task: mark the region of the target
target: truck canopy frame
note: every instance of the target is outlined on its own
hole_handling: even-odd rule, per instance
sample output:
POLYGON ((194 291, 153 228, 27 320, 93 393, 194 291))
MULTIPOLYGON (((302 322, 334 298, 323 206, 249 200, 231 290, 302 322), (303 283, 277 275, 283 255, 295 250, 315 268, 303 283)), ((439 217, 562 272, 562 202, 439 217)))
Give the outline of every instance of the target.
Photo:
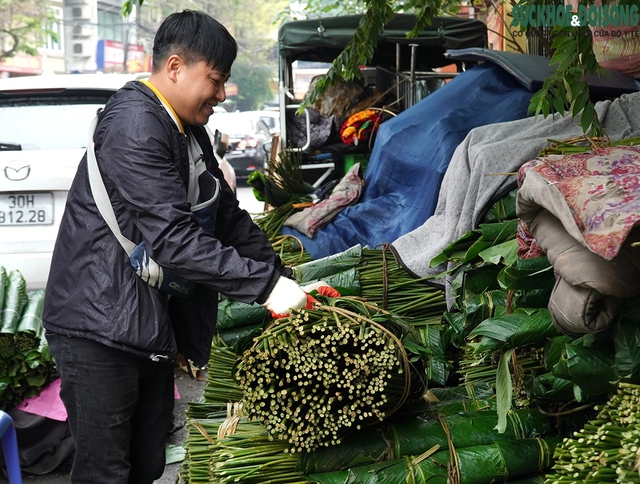
MULTIPOLYGON (((464 49, 474 47, 487 47, 487 27, 481 20, 453 17, 434 17, 431 23, 415 37, 409 38, 407 34, 416 24, 417 16, 408 14, 396 14, 380 34, 372 59, 367 67, 374 67, 397 77, 396 83, 401 79, 408 80, 407 84, 413 89, 417 75, 421 73, 427 77, 437 76, 442 78, 453 77, 451 73, 439 75, 432 70, 455 63, 444 55, 448 49, 464 49)), ((287 22, 280 27, 278 37, 279 65, 279 102, 281 125, 281 149, 286 149, 287 141, 286 110, 296 109, 300 106, 293 93, 293 63, 298 60, 316 62, 331 63, 344 49, 352 38, 358 26, 363 19, 363 15, 348 15, 287 22)), ((415 93, 410 93, 404 108, 409 107, 416 101, 415 93)))

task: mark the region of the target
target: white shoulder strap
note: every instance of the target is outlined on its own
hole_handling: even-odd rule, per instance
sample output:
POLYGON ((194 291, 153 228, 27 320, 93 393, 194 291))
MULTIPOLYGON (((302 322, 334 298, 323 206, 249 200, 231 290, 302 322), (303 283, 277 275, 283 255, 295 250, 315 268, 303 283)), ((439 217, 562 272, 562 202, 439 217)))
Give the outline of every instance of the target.
POLYGON ((91 191, 98 209, 100 213, 111 230, 128 255, 130 255, 136 246, 133 242, 124 236, 121 232, 110 200, 100 173, 95 154, 95 149, 93 139, 95 130, 98 123, 98 116, 96 116, 92 122, 89 129, 89 139, 87 149, 87 166, 91 191))

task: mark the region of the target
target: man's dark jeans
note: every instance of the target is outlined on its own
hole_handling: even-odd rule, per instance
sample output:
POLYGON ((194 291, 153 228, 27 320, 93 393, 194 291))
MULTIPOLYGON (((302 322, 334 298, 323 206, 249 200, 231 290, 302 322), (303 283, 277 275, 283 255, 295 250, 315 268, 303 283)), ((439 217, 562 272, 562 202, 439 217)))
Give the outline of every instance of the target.
POLYGON ((174 401, 174 391, 173 364, 164 362, 158 363, 87 339, 49 333, 45 334, 61 380, 61 397, 68 412, 70 429, 76 444, 76 449, 71 477, 72 484, 149 484, 162 476, 165 466, 165 444, 171 426, 174 401))

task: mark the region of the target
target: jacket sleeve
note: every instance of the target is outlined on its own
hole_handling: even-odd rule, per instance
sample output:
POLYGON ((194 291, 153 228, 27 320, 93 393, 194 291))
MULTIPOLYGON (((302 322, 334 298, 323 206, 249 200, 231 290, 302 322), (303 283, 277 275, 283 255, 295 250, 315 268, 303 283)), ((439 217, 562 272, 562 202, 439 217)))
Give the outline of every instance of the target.
MULTIPOLYGON (((160 119, 159 114, 146 109, 128 109, 104 119, 95 135, 97 159, 123 233, 135 242, 145 241, 151 257, 161 266, 172 270, 192 281, 204 284, 232 299, 248 303, 265 301, 280 274, 268 259, 260 260, 245 251, 245 257, 235 248, 200 229, 191 212, 183 180, 178 169, 181 151, 175 142, 179 138, 171 131, 173 127, 160 119)), ((244 224, 237 215, 230 221, 244 224)), ((230 210, 229 204, 225 203, 219 210, 230 210)))
MULTIPOLYGON (((211 171, 221 182, 222 190, 216 225, 216 234, 224 245, 234 247, 242 257, 248 257, 274 265, 279 273, 287 277, 291 277, 291 269, 285 267, 280 258, 275 252, 271 243, 264 233, 253 221, 248 213, 240 208, 236 197, 232 190, 225 181, 223 174, 212 155, 212 162, 211 171)), ((208 137, 202 130, 198 130, 198 142, 212 153, 213 149, 208 137)))

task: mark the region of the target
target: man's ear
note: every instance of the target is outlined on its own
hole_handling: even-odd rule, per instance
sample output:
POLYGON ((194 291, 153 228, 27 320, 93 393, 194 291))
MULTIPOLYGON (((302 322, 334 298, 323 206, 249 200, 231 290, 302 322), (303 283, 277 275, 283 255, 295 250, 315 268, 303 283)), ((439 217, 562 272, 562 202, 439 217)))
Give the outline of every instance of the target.
POLYGON ((179 72, 183 65, 182 59, 176 54, 169 57, 166 63, 166 70, 167 76, 171 81, 176 82, 179 72))

